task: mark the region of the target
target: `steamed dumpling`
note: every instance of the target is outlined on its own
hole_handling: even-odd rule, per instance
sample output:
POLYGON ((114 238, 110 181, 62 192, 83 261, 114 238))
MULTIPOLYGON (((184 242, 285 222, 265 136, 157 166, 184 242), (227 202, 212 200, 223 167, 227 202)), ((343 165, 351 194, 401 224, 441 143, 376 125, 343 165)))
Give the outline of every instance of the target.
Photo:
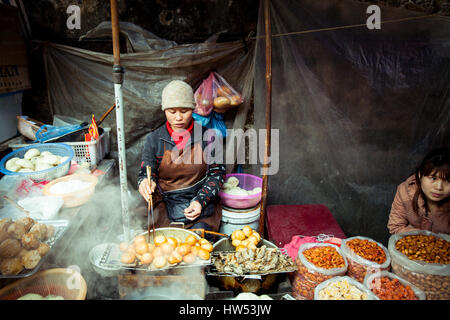
POLYGON ((237 187, 239 184, 239 180, 235 177, 231 177, 227 179, 226 183, 231 186, 233 187, 237 187))
POLYGON ((26 153, 25 152, 24 159, 30 160, 32 158, 40 155, 40 151, 38 149, 34 148, 31 148, 33 149, 29 149, 26 153))
POLYGON ((33 169, 34 167, 34 166, 29 160, 25 159, 20 159, 15 162, 16 165, 22 167, 22 168, 33 169))

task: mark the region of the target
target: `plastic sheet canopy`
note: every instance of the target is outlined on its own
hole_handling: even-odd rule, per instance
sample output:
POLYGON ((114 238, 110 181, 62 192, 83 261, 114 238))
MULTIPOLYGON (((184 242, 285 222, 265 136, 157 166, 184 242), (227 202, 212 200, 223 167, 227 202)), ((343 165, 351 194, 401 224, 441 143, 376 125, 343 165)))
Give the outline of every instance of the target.
MULTIPOLYGON (((386 244, 389 236, 386 225, 397 185, 406 179, 430 147, 449 143, 450 95, 450 17, 434 17, 401 22, 381 24, 381 29, 369 30, 366 26, 310 33, 297 33, 303 31, 366 23, 368 16, 366 9, 370 4, 353 1, 271 0, 272 63, 272 129, 279 129, 279 172, 269 177, 267 204, 324 204, 329 208, 347 236, 364 235, 386 244)), ((265 128, 265 69, 264 10, 260 5, 255 64, 255 128, 265 128)), ((425 15, 405 10, 381 7, 381 21, 425 15)), ((255 168, 256 175, 261 168, 255 168)))
MULTIPOLYGON (((215 43, 216 35, 202 43, 177 45, 176 43, 158 38, 150 32, 130 23, 120 22, 121 32, 126 38, 127 51, 134 53, 121 54, 121 64, 125 70, 123 89, 126 145, 127 153, 127 167, 128 177, 132 187, 137 188, 136 184, 144 141, 147 134, 161 125, 166 120, 161 108, 161 93, 166 84, 175 79, 185 80, 193 86, 194 90, 209 73, 214 70, 220 73, 241 92, 246 102, 239 107, 235 118, 241 121, 232 125, 243 127, 253 89, 253 74, 254 42, 245 43, 241 41, 222 43, 215 43)), ((53 113, 74 117, 87 122, 93 113, 98 119, 114 102, 114 91, 112 77, 113 56, 111 55, 52 43, 42 44, 48 84, 50 105, 53 113)), ((113 113, 103 122, 102 126, 111 128, 111 144, 112 156, 117 155, 117 148, 115 114, 113 113)), ((100 38, 111 34, 111 23, 103 22, 81 38, 100 38)))

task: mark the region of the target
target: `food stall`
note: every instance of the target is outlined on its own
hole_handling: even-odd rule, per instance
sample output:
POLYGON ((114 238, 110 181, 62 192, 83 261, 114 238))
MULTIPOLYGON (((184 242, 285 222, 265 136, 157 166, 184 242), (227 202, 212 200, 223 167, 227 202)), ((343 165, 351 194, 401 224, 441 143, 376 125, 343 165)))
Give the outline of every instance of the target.
MULTIPOLYGON (((86 129, 86 125, 72 124, 51 127, 23 117, 18 117, 18 127, 25 139, 9 146, 12 150, 1 159, 0 168, 5 175, 0 180, 3 206, 0 211, 0 299, 179 300, 429 300, 448 300, 450 281, 450 240, 448 236, 425 231, 393 235, 386 246, 364 234, 347 237, 325 205, 267 205, 269 180, 265 165, 261 177, 247 173, 227 173, 219 194, 223 211, 220 232, 212 232, 202 229, 190 230, 176 224, 166 228, 151 228, 152 200, 148 205, 148 225, 130 224, 133 217, 130 208, 135 196, 128 192, 126 165, 124 106, 122 87, 124 71, 121 67, 118 40, 117 11, 113 16, 115 104, 108 113, 116 106, 118 159, 107 159, 109 128, 100 128, 94 117, 87 133, 91 136, 88 140, 78 141, 67 136, 86 129)), ((236 90, 216 72, 210 71, 196 90, 196 122, 213 113, 220 114, 238 107, 248 98, 236 90)), ((271 45, 269 1, 265 1, 266 89, 266 129, 271 130, 271 45)), ((270 158, 270 135, 266 133, 264 159, 270 158)))

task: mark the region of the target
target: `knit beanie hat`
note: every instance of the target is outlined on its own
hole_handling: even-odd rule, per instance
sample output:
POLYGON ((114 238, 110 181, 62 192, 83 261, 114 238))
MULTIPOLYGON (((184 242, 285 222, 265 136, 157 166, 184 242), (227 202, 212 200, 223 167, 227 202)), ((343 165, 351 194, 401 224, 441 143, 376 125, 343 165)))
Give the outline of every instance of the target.
POLYGON ((163 89, 162 94, 162 110, 179 107, 180 108, 188 108, 195 109, 195 103, 193 90, 191 86, 185 82, 180 80, 173 80, 163 89))

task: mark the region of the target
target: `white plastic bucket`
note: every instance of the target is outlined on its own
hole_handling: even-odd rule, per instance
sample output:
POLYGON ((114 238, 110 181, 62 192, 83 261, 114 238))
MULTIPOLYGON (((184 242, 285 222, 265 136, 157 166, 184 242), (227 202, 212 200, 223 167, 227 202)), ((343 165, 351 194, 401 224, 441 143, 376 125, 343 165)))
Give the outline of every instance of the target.
POLYGON ((233 209, 225 207, 222 207, 222 216, 220 228, 219 232, 230 235, 234 230, 241 229, 248 224, 253 230, 259 231, 260 205, 256 206, 256 207, 248 209, 233 209))

